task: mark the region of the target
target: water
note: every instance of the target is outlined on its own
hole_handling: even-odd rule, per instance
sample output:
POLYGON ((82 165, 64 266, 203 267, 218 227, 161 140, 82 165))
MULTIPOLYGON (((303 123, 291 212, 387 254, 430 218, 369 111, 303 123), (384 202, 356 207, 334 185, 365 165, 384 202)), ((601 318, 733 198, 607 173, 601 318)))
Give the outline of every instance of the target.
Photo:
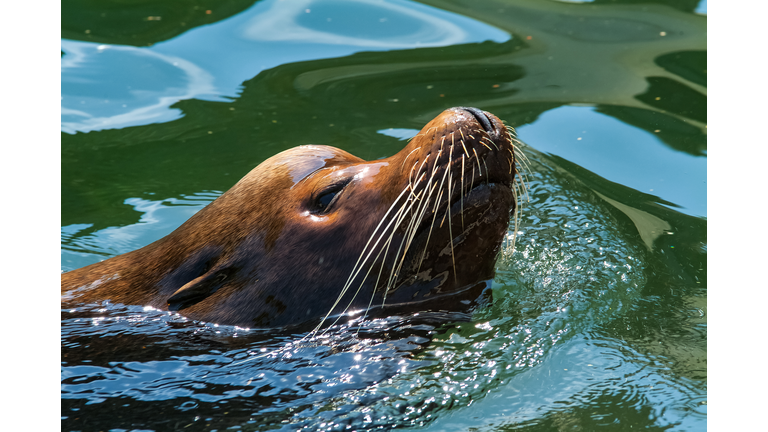
POLYGON ((407 316, 335 326, 321 340, 306 344, 302 334, 239 328, 191 321, 172 313, 106 302, 62 311, 62 430, 364 430, 373 429, 482 430, 706 430, 707 414, 706 1, 491 1, 475 2, 341 1, 188 3, 162 2, 140 5, 79 0, 62 3, 62 150, 61 269, 67 271, 138 248, 167 234, 266 158, 289 147, 309 143, 333 145, 370 160, 399 152, 407 139, 438 113, 449 106, 475 106, 490 111, 517 128, 529 160, 528 195, 521 212, 515 249, 507 246, 498 259, 492 303, 467 316, 407 316))

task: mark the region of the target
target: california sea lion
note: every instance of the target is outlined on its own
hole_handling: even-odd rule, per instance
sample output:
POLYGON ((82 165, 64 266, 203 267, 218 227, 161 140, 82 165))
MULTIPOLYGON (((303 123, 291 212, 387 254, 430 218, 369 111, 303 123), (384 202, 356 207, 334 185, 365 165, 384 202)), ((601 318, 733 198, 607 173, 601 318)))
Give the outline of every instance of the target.
POLYGON ((514 181, 516 160, 513 131, 493 115, 475 108, 450 108, 431 121, 400 152, 389 158, 367 162, 340 149, 326 146, 302 146, 281 152, 263 162, 227 191, 167 236, 138 250, 62 274, 62 303, 66 305, 103 300, 175 310, 192 319, 249 327, 276 327, 301 323, 351 311, 401 307, 451 309, 463 307, 455 296, 493 277, 495 260, 515 207, 514 181))

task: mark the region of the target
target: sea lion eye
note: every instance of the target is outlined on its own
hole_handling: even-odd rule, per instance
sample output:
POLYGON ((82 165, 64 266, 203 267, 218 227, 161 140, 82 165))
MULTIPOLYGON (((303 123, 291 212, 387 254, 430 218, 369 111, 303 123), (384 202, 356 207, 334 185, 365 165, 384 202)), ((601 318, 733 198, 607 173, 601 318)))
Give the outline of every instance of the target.
POLYGON ((338 195, 339 195, 349 182, 348 180, 342 182, 336 183, 328 186, 319 192, 313 202, 313 213, 326 213, 335 202, 338 195))
POLYGON ((319 196, 317 202, 317 206, 319 209, 323 209, 327 208, 335 197, 337 195, 338 191, 331 191, 323 194, 324 195, 319 196))

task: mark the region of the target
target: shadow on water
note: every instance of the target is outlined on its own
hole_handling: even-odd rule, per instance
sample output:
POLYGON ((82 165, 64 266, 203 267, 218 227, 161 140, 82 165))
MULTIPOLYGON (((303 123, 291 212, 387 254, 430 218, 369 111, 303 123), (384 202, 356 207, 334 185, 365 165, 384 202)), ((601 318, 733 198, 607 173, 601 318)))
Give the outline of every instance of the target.
MULTIPOLYGON (((413 428, 439 430, 553 430, 697 429, 706 426, 706 219, 669 196, 668 190, 620 183, 601 166, 587 166, 564 155, 571 144, 563 142, 528 142, 527 193, 513 251, 514 221, 510 221, 508 245, 498 257, 492 303, 466 316, 406 316, 339 324, 318 340, 305 341, 306 332, 246 329, 191 321, 174 313, 107 303, 62 311, 62 429, 219 430, 236 425, 245 430, 358 430, 413 428)), ((132 250, 167 234, 266 158, 287 148, 309 143, 334 145, 369 160, 389 156, 405 145, 391 130, 408 137, 446 107, 460 105, 484 108, 521 130, 521 138, 541 136, 551 113, 585 119, 584 129, 597 136, 597 115, 619 120, 630 132, 627 142, 609 142, 605 147, 628 148, 647 138, 660 161, 676 154, 692 174, 706 156, 706 18, 693 14, 699 1, 596 1, 583 4, 526 0, 423 2, 508 33, 506 40, 384 50, 364 49, 291 61, 257 71, 239 80, 236 95, 219 89, 214 96, 183 98, 165 108, 182 114, 117 129, 62 132, 62 269, 69 269, 132 250)), ((63 2, 62 38, 96 52, 95 44, 116 44, 150 50, 167 42, 180 44, 195 30, 223 26, 273 2, 138 2, 63 2)), ((88 87, 97 92, 115 85, 96 70, 88 87)), ((111 50, 116 59, 139 51, 111 50)), ((63 60, 78 54, 63 47, 63 60)), ((254 57, 259 45, 239 55, 254 57)), ((660 164, 647 167, 656 177, 660 164)))

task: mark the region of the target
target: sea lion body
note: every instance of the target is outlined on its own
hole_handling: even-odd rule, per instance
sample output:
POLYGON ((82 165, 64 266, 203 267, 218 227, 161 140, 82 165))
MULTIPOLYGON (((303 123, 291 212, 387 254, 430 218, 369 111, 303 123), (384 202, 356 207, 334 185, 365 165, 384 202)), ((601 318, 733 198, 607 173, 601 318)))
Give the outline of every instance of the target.
POLYGON ((302 146, 279 153, 260 164, 231 188, 167 236, 143 248, 89 266, 62 274, 62 303, 68 305, 104 300, 175 310, 193 319, 249 327, 275 327, 292 325, 350 311, 403 306, 451 308, 450 296, 493 277, 493 265, 516 203, 513 187, 515 169, 514 138, 497 117, 473 108, 451 108, 432 120, 403 150, 389 158, 368 162, 339 149, 326 146, 302 146))

